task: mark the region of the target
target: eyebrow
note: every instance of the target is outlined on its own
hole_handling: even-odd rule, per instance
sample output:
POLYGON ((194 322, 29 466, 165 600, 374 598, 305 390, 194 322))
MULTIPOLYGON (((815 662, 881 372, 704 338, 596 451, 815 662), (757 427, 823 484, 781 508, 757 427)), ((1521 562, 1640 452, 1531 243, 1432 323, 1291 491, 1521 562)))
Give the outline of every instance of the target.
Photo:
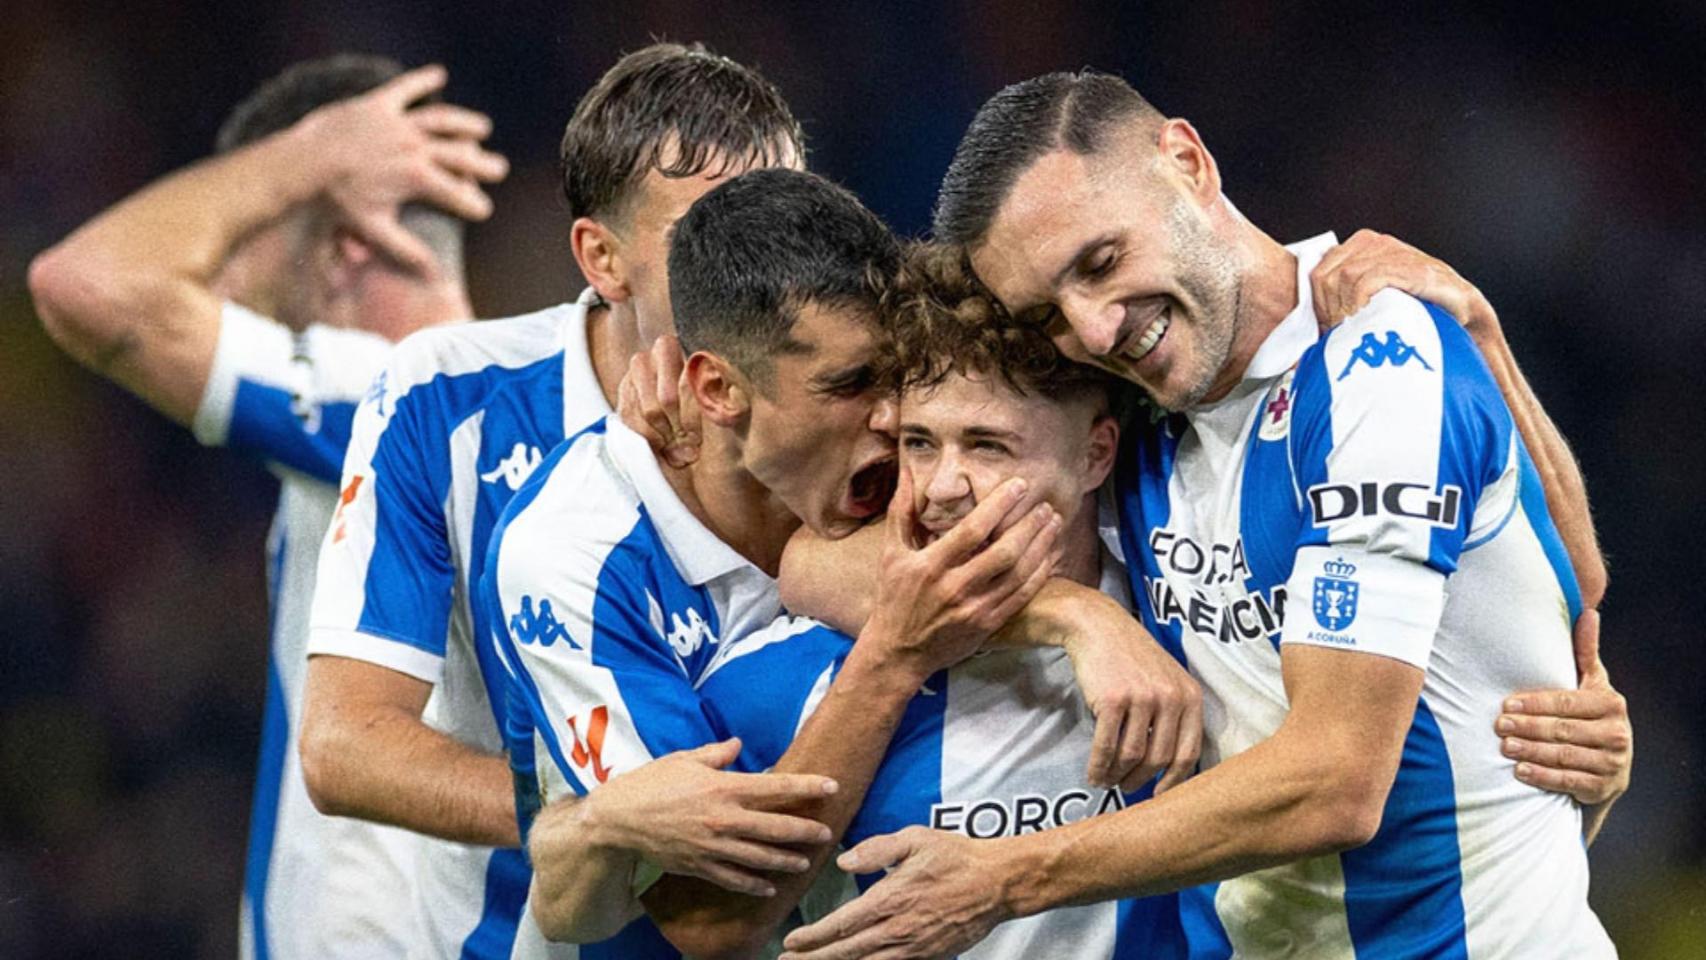
POLYGON ((1091 251, 1116 239, 1116 234, 1105 234, 1092 239, 1081 246, 1052 279, 1050 287, 1051 291, 1058 289, 1066 277, 1081 260, 1091 251))
POLYGON ((838 369, 820 372, 811 378, 813 383, 823 386, 837 387, 874 377, 874 362, 867 360, 838 369))
POLYGON ((992 427, 974 425, 964 429, 962 433, 967 436, 982 439, 998 439, 1016 443, 1022 439, 1021 435, 1016 432, 992 427))

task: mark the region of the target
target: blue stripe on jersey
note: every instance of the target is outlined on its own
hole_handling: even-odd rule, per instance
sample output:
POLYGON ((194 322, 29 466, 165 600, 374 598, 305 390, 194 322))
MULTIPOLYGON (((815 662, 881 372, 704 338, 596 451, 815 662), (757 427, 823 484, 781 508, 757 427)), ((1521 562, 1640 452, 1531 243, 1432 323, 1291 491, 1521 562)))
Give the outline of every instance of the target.
POLYGON ((227 436, 228 446, 299 471, 334 485, 339 482, 345 453, 350 439, 356 406, 354 402, 331 402, 318 404, 318 429, 312 433, 294 408, 290 391, 270 384, 244 378, 238 378, 227 436))
POLYGON ((1468 960, 1456 813, 1456 795, 1448 752, 1438 725, 1424 699, 1418 702, 1415 718, 1405 742, 1400 767, 1383 811, 1380 828, 1370 843, 1340 855, 1345 887, 1345 908, 1351 938, 1359 958, 1402 958, 1418 960, 1468 960))
MULTIPOLYGON (((933 674, 905 709, 887 753, 867 791, 864 802, 846 830, 843 843, 849 847, 873 836, 895 832, 912 825, 930 825, 931 811, 943 801, 941 786, 944 725, 950 680, 947 670, 933 674)), ((856 884, 862 892, 886 875, 886 871, 857 875, 856 884)))
POLYGON ((525 906, 530 883, 531 869, 522 851, 513 848, 495 850, 488 861, 481 919, 463 944, 459 954, 460 960, 478 960, 508 956, 515 939, 520 916, 525 906))
POLYGON ((1162 582, 1162 572, 1148 541, 1148 531, 1165 528, 1170 518, 1168 487, 1173 471, 1180 418, 1171 418, 1160 423, 1136 424, 1126 434, 1125 453, 1119 458, 1115 489, 1119 507, 1121 547, 1127 561, 1128 578, 1135 605, 1144 626, 1175 659, 1188 667, 1179 629, 1163 622, 1146 584, 1162 582))
MULTIPOLYGON (((1293 382, 1293 408, 1288 440, 1292 471, 1287 486, 1294 491, 1306 489, 1312 483, 1324 482, 1328 478, 1327 457, 1333 446, 1332 403, 1331 378, 1325 368, 1324 341, 1306 351, 1298 362, 1293 382)), ((1324 527, 1314 527, 1300 511, 1296 528, 1298 533, 1290 550, 1294 561, 1296 548, 1312 545, 1326 545, 1330 531, 1324 527)), ((1252 479, 1247 472, 1243 495, 1250 496, 1252 479)), ((1285 576, 1289 577, 1293 564, 1287 563, 1285 576)), ((1279 477, 1269 477, 1267 483, 1278 483, 1279 477)))
POLYGON ((699 690, 709 709, 728 733, 742 738, 742 755, 753 769, 766 770, 778 763, 790 746, 812 690, 826 671, 839 672, 854 642, 852 638, 825 625, 818 625, 748 654, 732 657, 708 677, 699 690))
MULTIPOLYGON (((261 735, 261 747, 252 810, 245 876, 245 891, 250 902, 255 960, 267 960, 269 953, 266 918, 266 894, 287 750, 291 748, 288 715, 280 675, 275 658, 276 641, 269 646, 267 678, 261 735)), ((276 634, 279 591, 288 542, 281 532, 275 540, 268 581, 270 634, 276 634)))
POLYGON ((1510 412, 1484 359, 1458 321, 1434 304, 1423 302, 1439 332, 1442 349, 1442 386, 1445 391, 1436 490, 1454 484, 1464 491, 1458 522, 1453 528, 1433 528, 1428 565, 1446 573, 1454 572, 1482 493, 1499 478, 1505 468, 1514 425, 1510 412))
MULTIPOLYGON (((507 424, 515 431, 530 433, 540 448, 556 447, 562 432, 561 353, 518 368, 495 366, 460 375, 439 374, 399 396, 372 457, 376 514, 375 541, 366 576, 363 607, 356 629, 360 632, 391 639, 443 657, 456 570, 444 528, 443 507, 451 481, 449 437, 456 427, 501 389, 517 388, 539 409, 507 424)), ((477 564, 485 556, 484 543, 474 542, 471 556, 477 564)), ((498 424, 499 418, 488 418, 487 431, 498 424)), ((475 571, 470 571, 469 586, 478 582, 475 571)), ((497 439, 514 443, 513 432, 497 439)), ((508 489, 497 495, 507 500, 508 489)))
POLYGON ((1518 443, 1520 498, 1521 508, 1541 545, 1564 594, 1572 623, 1582 614, 1583 602, 1578 581, 1570 558, 1547 508, 1543 483, 1529 454, 1519 437, 1518 443))
POLYGON ((1188 947, 1187 956, 1192 960, 1228 960, 1234 955, 1229 938, 1219 918, 1215 903, 1220 884, 1212 883, 1179 891, 1178 895, 1181 924, 1188 947))
MULTIPOLYGON (((1303 523, 1302 505, 1291 482, 1289 428, 1283 438, 1269 441, 1260 439, 1260 426, 1249 433, 1241 490, 1239 539, 1249 571, 1244 585, 1251 594, 1269 593, 1271 606, 1275 608, 1274 627, 1266 636, 1277 649, 1280 639, 1284 608, 1267 585, 1284 584, 1291 572, 1295 560, 1296 532, 1303 523)), ((1296 405, 1295 375, 1294 384, 1286 402, 1296 405)), ((1258 419, 1271 415, 1264 409, 1258 411, 1258 419)))

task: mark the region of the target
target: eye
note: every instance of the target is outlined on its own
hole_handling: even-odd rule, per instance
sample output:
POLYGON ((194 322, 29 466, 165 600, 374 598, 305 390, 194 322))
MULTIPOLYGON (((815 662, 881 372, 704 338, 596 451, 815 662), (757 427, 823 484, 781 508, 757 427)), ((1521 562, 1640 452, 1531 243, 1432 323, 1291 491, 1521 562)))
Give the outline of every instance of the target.
POLYGON ((998 441, 990 439, 981 439, 973 442, 972 449, 981 453, 997 456, 1009 456, 1011 452, 1006 445, 998 441))
POLYGON ((1113 247, 1105 247, 1098 250, 1081 265, 1080 274, 1089 279, 1099 279, 1109 273, 1119 260, 1119 256, 1113 247))
POLYGON ((910 436, 903 436, 900 441, 901 449, 911 453, 926 453, 932 450, 934 446, 930 440, 924 437, 914 435, 910 436))

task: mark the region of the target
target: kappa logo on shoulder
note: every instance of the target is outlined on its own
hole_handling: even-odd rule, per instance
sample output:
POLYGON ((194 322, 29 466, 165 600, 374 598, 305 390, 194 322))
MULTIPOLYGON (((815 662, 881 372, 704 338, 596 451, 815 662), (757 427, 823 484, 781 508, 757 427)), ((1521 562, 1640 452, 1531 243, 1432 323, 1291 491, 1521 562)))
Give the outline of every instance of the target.
POLYGON ((549 599, 540 599, 536 608, 532 596, 523 595, 520 608, 510 619, 508 625, 511 632, 518 642, 524 645, 536 644, 542 647, 549 647, 560 640, 572 649, 583 649, 569 634, 565 626, 556 618, 549 599))
POLYGON ((482 482, 494 483, 500 480, 513 492, 518 490, 542 461, 542 454, 539 448, 518 442, 513 447, 509 455, 500 461, 498 465, 488 472, 480 475, 482 482))
POLYGON ((707 643, 714 645, 719 642, 709 624, 696 608, 688 607, 684 614, 671 612, 666 630, 664 610, 655 596, 647 589, 648 619, 656 632, 680 658, 686 659, 691 656, 707 643))
POLYGON ((1405 342, 1395 330, 1387 330, 1383 342, 1372 333, 1365 333, 1361 341, 1352 351, 1348 361, 1336 380, 1341 381, 1351 373, 1357 362, 1361 361, 1371 368, 1378 368, 1388 363, 1394 367, 1403 366, 1413 359, 1431 373, 1434 369, 1418 350, 1405 342))

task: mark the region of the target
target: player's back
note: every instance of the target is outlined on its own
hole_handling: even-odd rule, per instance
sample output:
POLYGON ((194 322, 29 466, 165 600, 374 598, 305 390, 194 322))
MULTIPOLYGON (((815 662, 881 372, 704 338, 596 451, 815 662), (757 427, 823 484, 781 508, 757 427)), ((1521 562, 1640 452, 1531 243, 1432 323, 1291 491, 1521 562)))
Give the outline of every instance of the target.
MULTIPOLYGON (((434 685, 422 720, 462 742, 493 754, 501 750, 503 695, 490 687, 502 674, 485 645, 474 643, 474 593, 496 518, 550 449, 569 433, 609 412, 587 350, 586 325, 591 299, 516 317, 421 331, 402 342, 357 412, 339 507, 321 555, 310 652, 373 662, 434 685)), ((521 851, 442 842, 418 859, 415 913, 423 934, 410 956, 508 957, 530 876, 521 851)))

